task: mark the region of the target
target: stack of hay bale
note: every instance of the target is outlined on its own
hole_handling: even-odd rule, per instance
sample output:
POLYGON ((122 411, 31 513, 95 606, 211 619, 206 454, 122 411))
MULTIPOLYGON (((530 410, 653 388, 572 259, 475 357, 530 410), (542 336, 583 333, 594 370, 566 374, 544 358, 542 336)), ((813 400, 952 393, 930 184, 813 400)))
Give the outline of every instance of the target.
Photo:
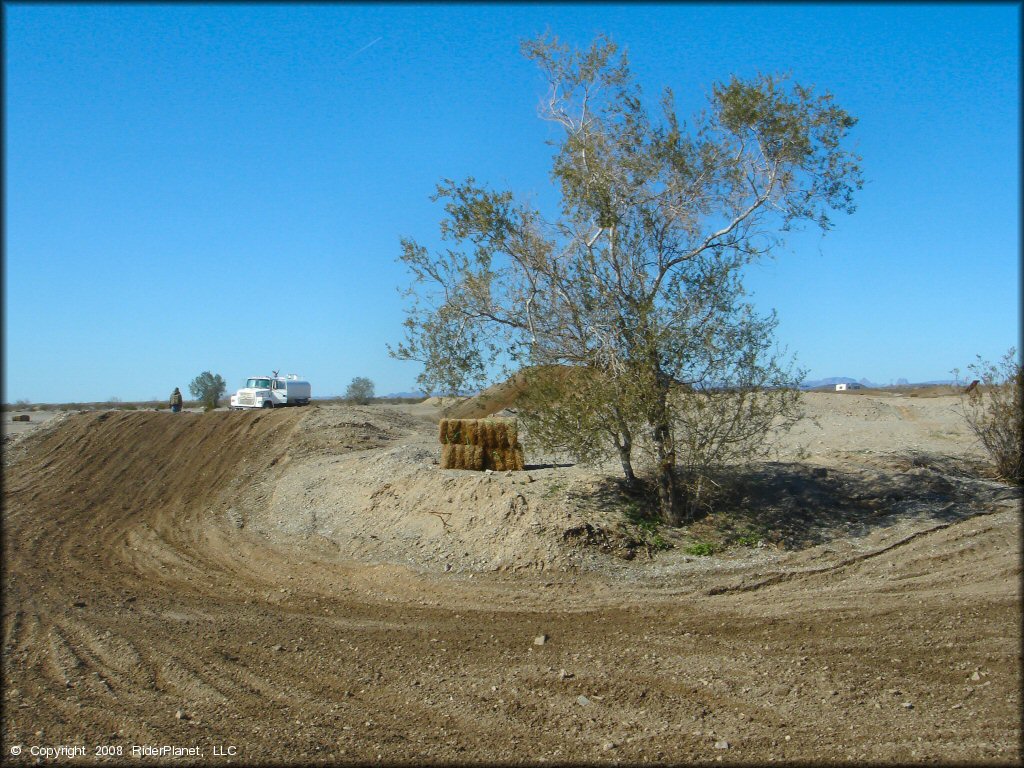
POLYGON ((480 471, 489 469, 495 471, 524 470, 524 452, 518 441, 518 431, 515 419, 441 419, 439 426, 439 439, 442 445, 441 467, 449 469, 466 469, 480 471))

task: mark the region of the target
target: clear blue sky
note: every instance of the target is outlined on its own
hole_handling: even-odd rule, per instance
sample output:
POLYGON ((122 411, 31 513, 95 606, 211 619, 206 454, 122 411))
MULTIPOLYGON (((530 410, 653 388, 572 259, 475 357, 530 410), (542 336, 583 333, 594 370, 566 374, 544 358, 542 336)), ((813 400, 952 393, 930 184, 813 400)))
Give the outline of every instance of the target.
POLYGON ((276 369, 302 374, 320 395, 342 393, 355 375, 372 378, 379 394, 413 389, 418 366, 389 359, 384 345, 402 338, 400 236, 436 245, 441 208, 428 200, 438 180, 465 177, 548 199, 551 127, 535 115, 543 85, 539 72, 519 54, 519 41, 548 29, 577 46, 604 31, 626 48, 647 94, 672 86, 682 115, 700 108, 713 80, 788 70, 796 81, 829 90, 860 121, 854 133, 867 181, 854 216, 839 215, 830 235, 803 234, 747 277, 758 306, 779 312, 778 337, 814 378, 845 375, 880 382, 942 379, 980 354, 992 359, 1019 343, 1019 5, 430 5, 4 5, 5 66, 4 399, 51 402, 163 398, 205 369, 223 375, 232 391, 249 375, 276 369))

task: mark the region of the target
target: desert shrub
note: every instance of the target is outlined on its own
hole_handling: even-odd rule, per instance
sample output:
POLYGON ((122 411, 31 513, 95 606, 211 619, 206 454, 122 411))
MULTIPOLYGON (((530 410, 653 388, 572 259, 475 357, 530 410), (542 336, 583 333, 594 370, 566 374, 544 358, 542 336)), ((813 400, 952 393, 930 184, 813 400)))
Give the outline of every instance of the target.
POLYGON ((687 547, 683 550, 688 554, 698 556, 709 556, 715 553, 715 548, 712 543, 704 541, 697 541, 687 547))
POLYGON ((362 405, 366 405, 374 398, 375 390, 375 386, 371 379, 364 377, 355 377, 349 385, 347 389, 344 397, 346 401, 362 405))
POLYGON ((190 393, 201 402, 205 410, 209 411, 216 408, 219 400, 226 392, 226 383, 219 374, 213 374, 208 371, 204 371, 191 382, 189 386, 190 393))
MULTIPOLYGON (((968 425, 986 450, 999 476, 1006 481, 1018 484, 1024 483, 1024 461, 1022 457, 1024 430, 1024 412, 1022 408, 1021 391, 1024 386, 1024 370, 1016 356, 1016 350, 1012 348, 997 362, 991 363, 978 356, 976 362, 967 367, 970 378, 979 382, 961 390, 960 398, 961 410, 968 425)), ((954 370, 958 383, 962 384, 959 370, 954 370)))
POLYGON ((643 506, 635 501, 628 501, 624 507, 623 511, 627 520, 635 526, 636 535, 650 553, 671 549, 672 545, 663 535, 660 529, 662 524, 659 519, 650 516, 651 507, 643 506))
POLYGON ((663 537, 661 533, 656 532, 645 538, 645 544, 651 552, 665 551, 672 548, 672 544, 663 537))
MULTIPOLYGON (((741 366, 741 386, 679 390, 674 409, 674 435, 678 468, 687 518, 693 520, 714 509, 726 486, 737 470, 756 461, 771 457, 777 449, 780 437, 804 416, 801 392, 791 384, 803 377, 804 372, 782 367, 773 359, 763 366, 749 358, 741 366)), ((771 342, 771 334, 762 330, 756 341, 736 344, 731 354, 754 356, 771 342)))
POLYGON ((752 548, 757 546, 760 541, 762 541, 761 537, 756 534, 749 533, 739 535, 735 538, 734 543, 740 546, 748 547, 752 548))

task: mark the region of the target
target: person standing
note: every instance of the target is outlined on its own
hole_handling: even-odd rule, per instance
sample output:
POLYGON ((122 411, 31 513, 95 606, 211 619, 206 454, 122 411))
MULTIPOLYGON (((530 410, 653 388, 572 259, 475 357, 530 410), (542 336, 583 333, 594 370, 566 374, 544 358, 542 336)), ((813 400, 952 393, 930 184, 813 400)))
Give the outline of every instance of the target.
POLYGON ((182 409, 183 398, 178 388, 176 386, 170 398, 170 408, 173 413, 179 413, 182 409))

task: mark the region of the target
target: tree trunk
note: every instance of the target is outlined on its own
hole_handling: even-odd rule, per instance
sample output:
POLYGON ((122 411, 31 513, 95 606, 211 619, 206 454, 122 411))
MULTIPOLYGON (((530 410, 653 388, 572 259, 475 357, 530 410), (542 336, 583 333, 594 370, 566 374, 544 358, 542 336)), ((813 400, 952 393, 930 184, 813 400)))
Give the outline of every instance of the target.
POLYGON ((618 452, 625 479, 627 489, 636 490, 638 483, 632 465, 631 455, 633 445, 631 429, 617 406, 613 403, 612 410, 615 417, 616 427, 612 431, 612 438, 618 452))
POLYGON ((657 453, 657 480, 659 503, 659 515, 663 523, 674 526, 680 525, 683 521, 680 511, 680 496, 678 483, 675 471, 675 454, 671 444, 670 430, 664 425, 660 425, 655 428, 654 437, 657 453))
POLYGON ((652 437, 655 445, 657 457, 657 481, 659 501, 659 516, 665 524, 677 526, 684 522, 680 511, 680 490, 675 471, 676 457, 671 422, 670 410, 668 406, 669 389, 664 383, 657 400, 655 412, 652 421, 654 428, 652 437))
POLYGON ((637 486, 637 480, 632 466, 631 459, 632 442, 630 433, 626 430, 623 430, 615 434, 614 440, 619 456, 625 478, 626 486, 629 490, 634 490, 637 486))

